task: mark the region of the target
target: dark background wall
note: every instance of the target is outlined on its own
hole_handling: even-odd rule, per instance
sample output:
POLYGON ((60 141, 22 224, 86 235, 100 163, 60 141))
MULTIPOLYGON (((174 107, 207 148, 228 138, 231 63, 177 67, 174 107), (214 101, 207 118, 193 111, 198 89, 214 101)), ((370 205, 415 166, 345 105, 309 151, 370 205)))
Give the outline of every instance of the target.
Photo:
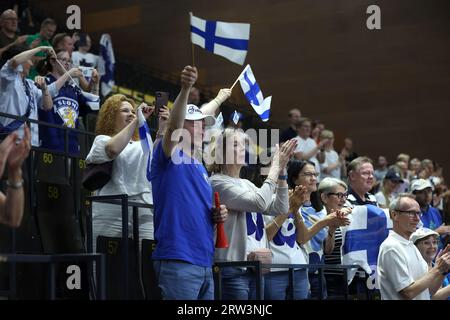
MULTIPOLYGON (((202 18, 234 22, 246 22, 251 24, 251 39, 246 63, 250 63, 264 94, 273 96, 271 126, 284 126, 287 111, 293 107, 299 107, 304 115, 321 120, 336 133, 338 148, 345 136, 352 136, 357 152, 375 157, 383 153, 391 162, 400 151, 421 158, 432 158, 447 169, 446 175, 449 180, 450 156, 448 123, 450 118, 450 0, 387 0, 383 1, 349 0, 309 0, 275 1, 261 0, 193 1, 139 0, 125 1, 57 0, 32 0, 41 10, 64 22, 67 5, 78 4, 82 12, 82 28, 93 35, 94 41, 98 41, 102 32, 111 33, 116 52, 150 68, 177 76, 184 65, 191 63, 191 48, 189 34, 189 11, 202 18), (380 5, 382 29, 371 31, 366 28, 366 8, 372 4, 380 5)), ((231 85, 243 67, 195 47, 196 64, 200 70, 199 86, 214 90, 231 85)), ((233 100, 251 108, 244 100, 241 91, 238 87, 233 93, 233 100)))

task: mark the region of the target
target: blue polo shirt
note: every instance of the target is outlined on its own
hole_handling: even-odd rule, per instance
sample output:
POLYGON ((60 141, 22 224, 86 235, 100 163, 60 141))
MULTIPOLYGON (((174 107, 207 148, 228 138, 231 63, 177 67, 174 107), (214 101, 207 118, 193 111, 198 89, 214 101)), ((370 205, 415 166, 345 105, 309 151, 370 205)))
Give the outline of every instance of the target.
POLYGON ((154 205, 154 234, 157 244, 152 256, 154 260, 181 260, 201 267, 212 267, 214 254, 214 228, 212 218, 212 190, 205 167, 200 162, 191 158, 178 149, 171 158, 166 158, 160 141, 156 147, 153 154, 150 178, 152 186, 154 205))
MULTIPOLYGON (((421 222, 423 223, 423 227, 430 228, 428 229, 434 230, 438 228, 438 227, 442 225, 442 218, 441 214, 438 209, 435 208, 430 205, 429 204, 427 208, 428 209, 424 210, 421 209, 422 213, 421 222)), ((438 248, 443 250, 443 246, 442 237, 439 237, 438 242, 438 248)))
POLYGON ((421 220, 423 224, 423 226, 432 230, 436 229, 442 225, 442 217, 438 209, 435 208, 430 205, 429 205, 426 210, 422 210, 422 215, 421 220))
MULTIPOLYGON (((80 106, 86 106, 86 99, 79 88, 72 84, 66 82, 59 92, 57 96, 53 98, 53 107, 50 111, 38 110, 39 120, 58 125, 64 125, 70 128, 77 128, 79 124, 78 118, 80 110, 80 106)), ((65 151, 65 130, 41 125, 39 128, 39 135, 41 142, 41 147, 57 151, 65 151)), ((68 136, 69 152, 72 154, 78 154, 79 150, 78 137, 76 133, 69 131, 68 136)), ((53 83, 57 80, 54 76, 50 74, 46 78, 47 85, 53 83)))

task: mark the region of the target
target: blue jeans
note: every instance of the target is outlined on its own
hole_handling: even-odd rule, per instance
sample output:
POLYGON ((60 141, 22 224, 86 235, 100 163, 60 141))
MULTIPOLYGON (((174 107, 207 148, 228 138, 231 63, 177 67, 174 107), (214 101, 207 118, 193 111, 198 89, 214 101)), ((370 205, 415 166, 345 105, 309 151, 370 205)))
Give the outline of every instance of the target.
POLYGON ((156 279, 161 290, 161 295, 164 300, 214 300, 214 283, 211 267, 204 267, 198 266, 179 260, 154 260, 153 263, 156 279))
POLYGON ((327 294, 327 292, 326 280, 323 274, 322 277, 322 285, 320 288, 319 274, 313 273, 309 273, 309 278, 311 289, 311 299, 320 299, 320 293, 322 293, 322 299, 327 299, 328 295, 327 294))
POLYGON ((297 300, 307 299, 309 295, 309 287, 308 274, 306 269, 294 271, 294 297, 290 296, 289 272, 287 271, 271 272, 265 276, 265 287, 264 296, 266 300, 286 300, 290 299, 297 300))
MULTIPOLYGON (((256 273, 248 270, 235 267, 225 267, 221 269, 222 285, 222 300, 256 300, 256 273)), ((261 289, 264 293, 264 278, 262 278, 261 289)))

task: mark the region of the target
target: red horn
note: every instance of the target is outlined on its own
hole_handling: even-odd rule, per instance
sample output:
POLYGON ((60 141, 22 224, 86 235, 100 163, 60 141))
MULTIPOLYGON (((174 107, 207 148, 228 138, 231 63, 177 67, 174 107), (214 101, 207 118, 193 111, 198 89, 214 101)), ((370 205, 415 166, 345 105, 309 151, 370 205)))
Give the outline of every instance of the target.
MULTIPOLYGON (((219 222, 218 224, 217 222, 217 235, 215 248, 228 248, 229 244, 228 243, 227 237, 224 228, 224 224, 223 222, 219 222)), ((220 208, 220 204, 219 193, 215 191, 214 195, 215 199, 215 206, 216 208, 220 208)))

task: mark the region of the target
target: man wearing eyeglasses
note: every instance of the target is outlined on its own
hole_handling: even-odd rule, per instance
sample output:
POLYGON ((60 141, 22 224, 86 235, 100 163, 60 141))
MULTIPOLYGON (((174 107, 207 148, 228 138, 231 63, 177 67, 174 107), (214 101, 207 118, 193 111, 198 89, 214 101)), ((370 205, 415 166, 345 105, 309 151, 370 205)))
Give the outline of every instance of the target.
POLYGON ((27 36, 17 36, 18 24, 18 20, 16 12, 14 10, 8 9, 3 12, 0 16, 0 67, 7 61, 4 57, 5 52, 9 51, 12 47, 19 47, 24 50, 27 46, 24 44, 26 40, 27 36))
POLYGON ((426 262, 415 245, 409 240, 411 235, 414 233, 420 220, 422 213, 419 205, 412 195, 408 194, 401 194, 390 204, 390 216, 393 221, 393 230, 390 231, 389 235, 381 245, 378 257, 377 269, 378 273, 378 282, 380 286, 381 296, 382 300, 430 300, 430 297, 436 293, 449 271, 450 265, 450 246, 448 246, 437 256, 435 265, 429 270, 426 262))

